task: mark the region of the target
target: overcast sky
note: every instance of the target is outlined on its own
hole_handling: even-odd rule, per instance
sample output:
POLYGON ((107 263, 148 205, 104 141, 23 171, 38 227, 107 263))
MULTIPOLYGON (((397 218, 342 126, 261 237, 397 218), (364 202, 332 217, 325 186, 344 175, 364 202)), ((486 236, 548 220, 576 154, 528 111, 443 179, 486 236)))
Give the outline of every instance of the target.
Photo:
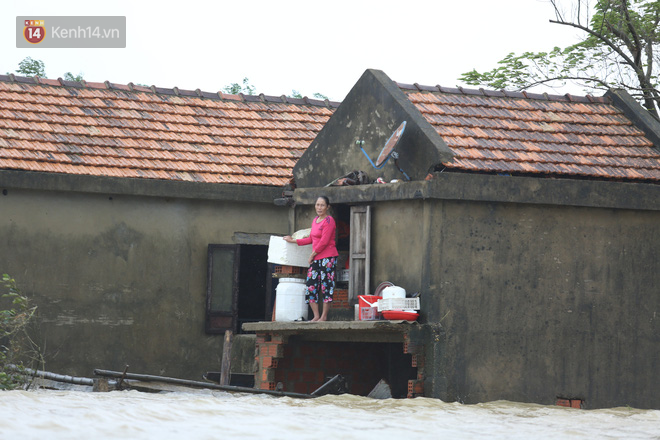
POLYGON ((549 23, 554 16, 552 7, 547 0, 438 0, 434 1, 338 0, 323 2, 311 0, 275 0, 209 1, 189 0, 182 2, 129 0, 98 1, 4 0, 0 29, 0 73, 14 72, 21 60, 28 56, 44 61, 48 78, 60 78, 65 72, 82 73, 87 81, 143 84, 215 92, 247 76, 258 93, 270 95, 290 95, 293 89, 309 96, 318 91, 333 100, 342 100, 367 67, 381 69, 394 81, 455 87, 461 74, 472 69, 488 70, 510 52, 543 51, 577 42, 580 36, 577 30, 549 23), (127 16, 127 48, 81 49, 16 48, 16 16, 59 16, 64 15, 127 16))

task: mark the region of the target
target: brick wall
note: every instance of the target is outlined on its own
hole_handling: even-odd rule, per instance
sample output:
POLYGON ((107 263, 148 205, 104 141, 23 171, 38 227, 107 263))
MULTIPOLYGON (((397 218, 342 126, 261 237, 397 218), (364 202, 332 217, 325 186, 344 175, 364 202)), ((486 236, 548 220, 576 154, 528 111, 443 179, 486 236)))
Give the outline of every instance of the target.
POLYGON ((351 307, 348 298, 348 289, 342 289, 334 288, 332 308, 342 308, 347 309, 351 307))
POLYGON ((282 383, 284 391, 308 394, 316 390, 330 378, 338 374, 342 375, 345 379, 351 394, 366 396, 376 385, 380 379, 386 379, 390 384, 395 397, 413 397, 423 395, 423 367, 423 356, 419 354, 410 354, 405 351, 411 344, 345 342, 302 341, 292 337, 287 339, 275 334, 258 334, 256 361, 258 365, 255 380, 255 388, 275 390, 278 383, 282 383))
POLYGON ((424 396, 424 364, 425 360, 422 349, 423 347, 411 341, 407 333, 404 337, 403 352, 412 355, 412 360, 411 362, 412 366, 417 368, 417 377, 414 379, 408 380, 407 398, 411 398, 424 396))
POLYGON ((556 404, 557 406, 561 406, 581 409, 584 408, 584 400, 579 398, 575 398, 571 399, 559 397, 557 400, 556 404))

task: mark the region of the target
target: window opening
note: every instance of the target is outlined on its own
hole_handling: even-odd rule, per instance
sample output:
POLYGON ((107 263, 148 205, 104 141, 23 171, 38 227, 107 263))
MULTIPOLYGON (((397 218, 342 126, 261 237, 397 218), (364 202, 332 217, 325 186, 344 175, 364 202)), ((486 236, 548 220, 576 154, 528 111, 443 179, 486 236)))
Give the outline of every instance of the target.
POLYGON ((236 331, 236 300, 238 292, 238 274, 240 255, 240 248, 236 245, 208 245, 208 268, 206 314, 205 327, 207 333, 223 333, 227 330, 236 331))

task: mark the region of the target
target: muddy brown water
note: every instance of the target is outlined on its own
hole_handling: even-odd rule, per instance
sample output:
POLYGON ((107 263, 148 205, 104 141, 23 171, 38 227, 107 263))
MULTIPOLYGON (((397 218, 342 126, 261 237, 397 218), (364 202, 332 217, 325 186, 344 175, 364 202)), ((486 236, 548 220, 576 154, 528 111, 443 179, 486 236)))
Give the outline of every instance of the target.
POLYGON ((642 410, 631 408, 588 410, 501 401, 472 405, 465 405, 426 398, 375 400, 352 395, 330 396, 306 400, 210 391, 162 393, 157 394, 123 391, 100 393, 69 391, 0 391, 0 439, 40 440, 77 439, 250 439, 285 439, 289 440, 330 438, 335 439, 442 439, 660 439, 660 410, 642 410))

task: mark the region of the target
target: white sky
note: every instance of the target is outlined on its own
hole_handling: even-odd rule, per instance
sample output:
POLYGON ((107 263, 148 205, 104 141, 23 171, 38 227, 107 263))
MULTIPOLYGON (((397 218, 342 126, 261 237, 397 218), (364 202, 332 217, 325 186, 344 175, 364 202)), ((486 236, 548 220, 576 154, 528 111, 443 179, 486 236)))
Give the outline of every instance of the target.
POLYGON ((107 1, 4 0, 0 20, 0 73, 14 72, 21 60, 28 56, 44 61, 48 78, 60 78, 65 72, 82 73, 87 81, 143 84, 215 92, 247 76, 258 93, 269 95, 289 95, 293 89, 310 96, 318 91, 333 100, 342 100, 367 67, 381 69, 394 81, 453 87, 459 84, 460 74, 475 68, 480 71, 491 70, 508 52, 547 51, 556 46, 564 47, 577 41, 580 36, 577 30, 548 22, 554 15, 548 0, 336 0, 324 2, 311 0, 171 1, 115 0, 107 1), (58 16, 62 15, 127 16, 127 47, 123 49, 79 49, 15 48, 16 16, 58 16))

